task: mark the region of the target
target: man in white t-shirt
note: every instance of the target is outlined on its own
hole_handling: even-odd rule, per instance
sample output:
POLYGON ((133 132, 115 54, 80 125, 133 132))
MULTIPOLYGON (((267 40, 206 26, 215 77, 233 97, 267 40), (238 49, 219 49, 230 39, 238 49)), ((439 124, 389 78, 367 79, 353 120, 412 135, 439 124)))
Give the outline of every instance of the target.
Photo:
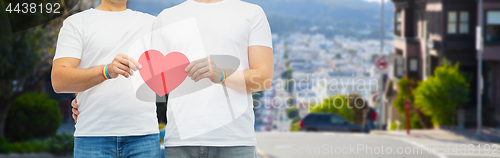
MULTIPOLYGON (((79 93, 77 97, 78 103, 78 111, 74 111, 78 119, 75 134, 74 157, 146 157, 151 158, 160 156, 159 132, 156 114, 156 106, 154 102, 145 102, 137 99, 130 76, 139 74, 136 70, 141 69, 141 65, 135 60, 126 55, 131 44, 151 31, 155 17, 150 15, 126 9, 127 0, 102 0, 100 5, 95 9, 90 9, 68 17, 64 22, 59 34, 52 72, 52 82, 55 93, 79 93)), ((151 98, 155 98, 154 92, 150 94, 151 98)))
POLYGON ((256 157, 254 123, 253 100, 250 93, 267 89, 271 86, 274 65, 273 56, 271 31, 265 14, 260 6, 237 0, 188 0, 182 4, 163 10, 155 21, 152 42, 152 47, 165 55, 171 52, 181 52, 189 59, 190 63, 185 70, 189 75, 176 89, 169 93, 165 142, 165 157, 212 157, 216 158, 227 157, 256 157))

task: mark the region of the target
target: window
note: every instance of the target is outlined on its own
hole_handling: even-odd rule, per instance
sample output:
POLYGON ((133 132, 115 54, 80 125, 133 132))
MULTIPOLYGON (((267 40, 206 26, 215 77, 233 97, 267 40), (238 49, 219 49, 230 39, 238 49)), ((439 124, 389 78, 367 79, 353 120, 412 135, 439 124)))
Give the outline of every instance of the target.
POLYGON ((395 72, 395 76, 399 78, 403 77, 404 73, 404 61, 402 57, 400 56, 398 57, 396 57, 395 60, 396 65, 395 68, 396 69, 395 72))
POLYGON ((335 116, 331 116, 331 123, 337 125, 341 125, 345 123, 345 121, 341 118, 335 116))
POLYGON ((489 43, 495 42, 496 43, 500 43, 500 11, 488 11, 487 14, 486 34, 486 38, 485 41, 489 43))
POLYGON ((460 13, 460 27, 459 29, 461 34, 468 34, 469 32, 469 13, 467 11, 463 11, 461 12, 460 13))
POLYGON ((401 11, 397 11, 396 13, 395 24, 395 34, 399 36, 401 35, 402 27, 402 18, 401 11))
POLYGON ((448 12, 448 34, 453 34, 457 33, 457 12, 453 11, 449 11, 451 12, 448 12))
POLYGON ((427 12, 427 32, 430 34, 440 35, 441 33, 441 12, 427 12))
POLYGON ((447 27, 448 31, 448 34, 468 34, 469 32, 469 12, 467 11, 459 11, 461 12, 455 11, 449 11, 448 14, 448 23, 447 27))
POLYGON ((411 72, 415 72, 418 71, 418 60, 414 58, 413 58, 411 59, 410 60, 410 67, 409 67, 411 72))

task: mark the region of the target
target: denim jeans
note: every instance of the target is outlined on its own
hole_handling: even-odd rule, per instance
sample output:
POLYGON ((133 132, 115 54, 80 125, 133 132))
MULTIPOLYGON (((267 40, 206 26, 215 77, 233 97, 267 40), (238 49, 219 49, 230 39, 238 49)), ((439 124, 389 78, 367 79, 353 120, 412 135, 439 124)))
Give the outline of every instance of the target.
POLYGON ((165 147, 165 157, 168 158, 257 158, 256 150, 255 146, 237 146, 225 147, 203 146, 179 146, 177 147, 165 147))
POLYGON ((159 134, 150 134, 152 135, 132 136, 112 136, 90 137, 75 137, 74 152, 74 157, 77 158, 143 158, 160 158, 160 152, 159 134))

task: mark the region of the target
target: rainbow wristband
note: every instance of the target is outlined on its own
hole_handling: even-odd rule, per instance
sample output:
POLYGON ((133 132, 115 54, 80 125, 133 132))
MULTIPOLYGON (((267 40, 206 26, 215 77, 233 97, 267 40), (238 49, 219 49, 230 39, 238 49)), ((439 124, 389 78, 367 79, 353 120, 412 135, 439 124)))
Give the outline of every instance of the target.
POLYGON ((217 84, 223 84, 224 83, 226 79, 226 75, 224 71, 223 70, 219 68, 221 72, 222 76, 221 81, 217 84))
POLYGON ((108 68, 109 64, 107 64, 107 65, 103 67, 102 74, 103 72, 103 77, 107 80, 111 79, 110 75, 109 77, 108 68))

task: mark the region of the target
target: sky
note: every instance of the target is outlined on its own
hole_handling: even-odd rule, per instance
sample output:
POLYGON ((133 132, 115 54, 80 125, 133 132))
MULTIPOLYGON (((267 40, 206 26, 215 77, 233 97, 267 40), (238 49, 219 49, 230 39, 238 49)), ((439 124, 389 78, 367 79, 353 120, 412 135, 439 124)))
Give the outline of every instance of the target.
MULTIPOLYGON (((383 0, 363 0, 366 1, 373 2, 373 1, 377 2, 381 2, 383 0)), ((385 0, 385 2, 391 1, 389 0, 385 0)))

